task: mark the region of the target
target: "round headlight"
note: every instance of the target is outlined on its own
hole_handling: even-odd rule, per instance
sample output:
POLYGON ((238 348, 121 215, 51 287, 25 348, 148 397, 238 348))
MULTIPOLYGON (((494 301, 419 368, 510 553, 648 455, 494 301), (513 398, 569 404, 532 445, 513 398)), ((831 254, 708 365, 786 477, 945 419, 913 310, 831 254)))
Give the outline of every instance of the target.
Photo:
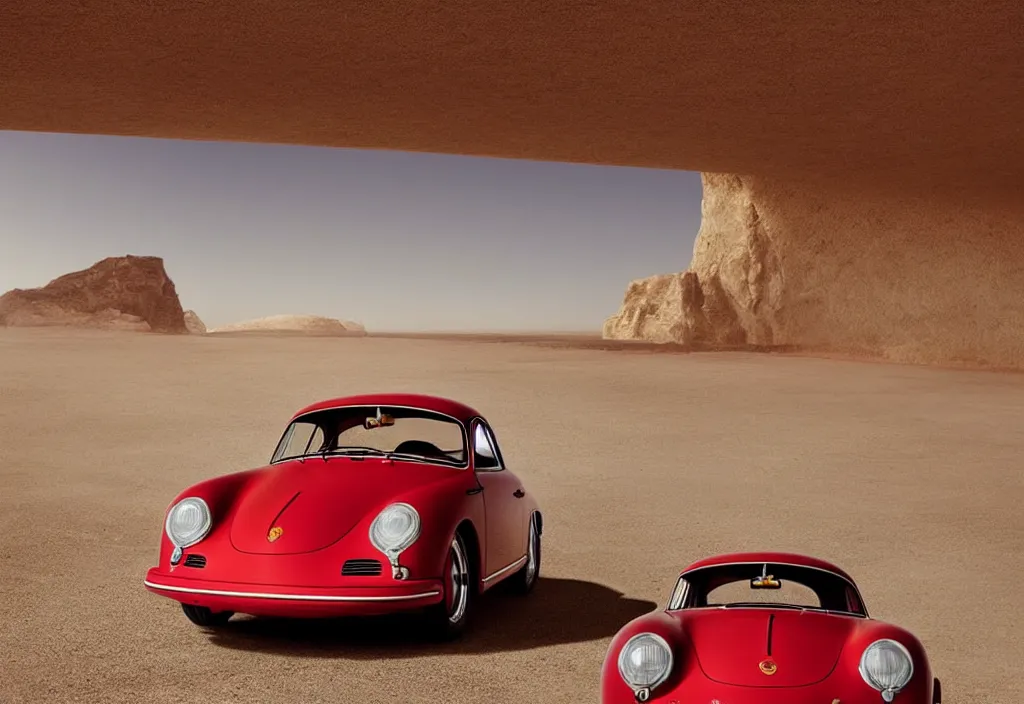
POLYGON ((875 689, 880 691, 884 701, 891 702, 894 696, 907 685, 913 674, 913 663, 909 652, 902 644, 890 639, 881 639, 870 644, 863 652, 859 666, 859 671, 865 682, 875 689))
POLYGON ((184 549, 201 541, 208 533, 212 525, 212 518, 210 510, 205 501, 196 497, 189 497, 180 501, 172 507, 168 513, 165 525, 165 531, 170 540, 176 547, 184 549))
POLYGON ((623 647, 618 658, 618 668, 621 678, 636 692, 646 689, 652 689, 663 683, 670 675, 673 664, 673 655, 668 643, 660 636, 653 633, 642 633, 630 638, 623 647))
POLYGON ((389 556, 396 556, 412 545, 419 536, 421 526, 419 514, 411 505, 403 503, 397 503, 386 506, 371 523, 369 534, 370 540, 374 547, 389 556))

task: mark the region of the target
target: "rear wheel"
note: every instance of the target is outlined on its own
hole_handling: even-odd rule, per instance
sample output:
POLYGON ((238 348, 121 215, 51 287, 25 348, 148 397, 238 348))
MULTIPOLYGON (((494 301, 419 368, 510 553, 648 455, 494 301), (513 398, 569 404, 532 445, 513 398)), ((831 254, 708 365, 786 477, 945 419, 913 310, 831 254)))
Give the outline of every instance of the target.
POLYGON ((431 635, 440 640, 451 640, 460 636, 466 628, 470 620, 475 604, 475 593, 473 579, 474 572, 462 534, 456 533, 448 552, 443 573, 444 591, 442 601, 430 609, 427 615, 431 635))
POLYGON ((541 560, 541 542, 538 518, 536 513, 531 515, 528 529, 527 560, 523 567, 509 579, 510 585, 515 592, 524 595, 530 593, 535 586, 539 577, 541 560))
POLYGON ((225 625, 233 615, 231 611, 214 612, 210 609, 206 607, 187 604, 182 603, 182 609, 187 618, 194 624, 203 627, 213 627, 225 625))

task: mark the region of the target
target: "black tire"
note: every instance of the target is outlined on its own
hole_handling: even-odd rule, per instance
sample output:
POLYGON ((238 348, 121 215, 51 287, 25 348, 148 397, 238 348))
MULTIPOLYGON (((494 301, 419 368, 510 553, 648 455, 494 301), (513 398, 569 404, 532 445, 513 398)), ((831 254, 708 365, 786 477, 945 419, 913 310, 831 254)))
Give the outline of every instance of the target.
POLYGON ((541 533, 538 517, 535 512, 531 517, 529 523, 527 562, 516 574, 509 578, 509 586, 513 592, 522 595, 528 595, 534 588, 539 578, 541 562, 541 533))
POLYGON ((194 624, 198 626, 207 628, 221 626, 225 625, 233 615, 233 612, 228 611, 218 612, 212 612, 208 607, 198 606, 182 603, 182 609, 187 618, 194 624))
POLYGON ((461 534, 457 532, 449 548, 442 577, 444 588, 442 601, 429 609, 426 615, 429 634, 433 640, 450 641, 459 638, 467 628, 475 609, 477 593, 475 588, 476 570, 465 541, 461 534))

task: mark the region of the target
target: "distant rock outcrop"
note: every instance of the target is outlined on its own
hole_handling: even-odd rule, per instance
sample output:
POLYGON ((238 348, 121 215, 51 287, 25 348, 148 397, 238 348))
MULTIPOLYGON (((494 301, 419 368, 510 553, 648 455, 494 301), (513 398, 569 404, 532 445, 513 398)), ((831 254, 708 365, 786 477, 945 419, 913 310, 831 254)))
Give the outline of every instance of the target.
POLYGON ((207 329, 204 323, 194 311, 190 310, 186 310, 184 313, 184 319, 187 330, 190 334, 207 334, 207 329))
POLYGON ((187 333, 183 311, 173 283, 165 270, 163 260, 159 257, 129 255, 103 259, 87 269, 67 274, 51 281, 44 287, 33 289, 14 289, 0 296, 0 326, 62 326, 178 333, 187 333))
POLYGON ((678 274, 658 275, 631 282, 625 295, 623 306, 619 313, 605 321, 603 336, 608 339, 640 340, 659 343, 671 343, 690 344, 702 342, 712 334, 704 308, 704 296, 697 275, 691 271, 678 274))
POLYGON ((365 328, 359 323, 312 315, 276 315, 210 329, 208 333, 285 333, 301 335, 334 336, 366 336, 365 328))

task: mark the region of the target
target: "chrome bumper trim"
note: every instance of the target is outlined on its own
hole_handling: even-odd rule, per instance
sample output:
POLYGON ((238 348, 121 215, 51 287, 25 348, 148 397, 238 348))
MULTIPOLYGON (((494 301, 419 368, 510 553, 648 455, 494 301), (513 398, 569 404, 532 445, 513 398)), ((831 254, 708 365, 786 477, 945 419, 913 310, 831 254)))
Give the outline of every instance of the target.
POLYGON ((416 600, 437 596, 442 592, 438 590, 409 595, 385 596, 342 596, 298 594, 283 594, 229 591, 182 587, 163 585, 144 580, 144 584, 148 587, 159 590, 183 593, 230 597, 279 600, 307 601, 346 602, 383 602, 416 600))

